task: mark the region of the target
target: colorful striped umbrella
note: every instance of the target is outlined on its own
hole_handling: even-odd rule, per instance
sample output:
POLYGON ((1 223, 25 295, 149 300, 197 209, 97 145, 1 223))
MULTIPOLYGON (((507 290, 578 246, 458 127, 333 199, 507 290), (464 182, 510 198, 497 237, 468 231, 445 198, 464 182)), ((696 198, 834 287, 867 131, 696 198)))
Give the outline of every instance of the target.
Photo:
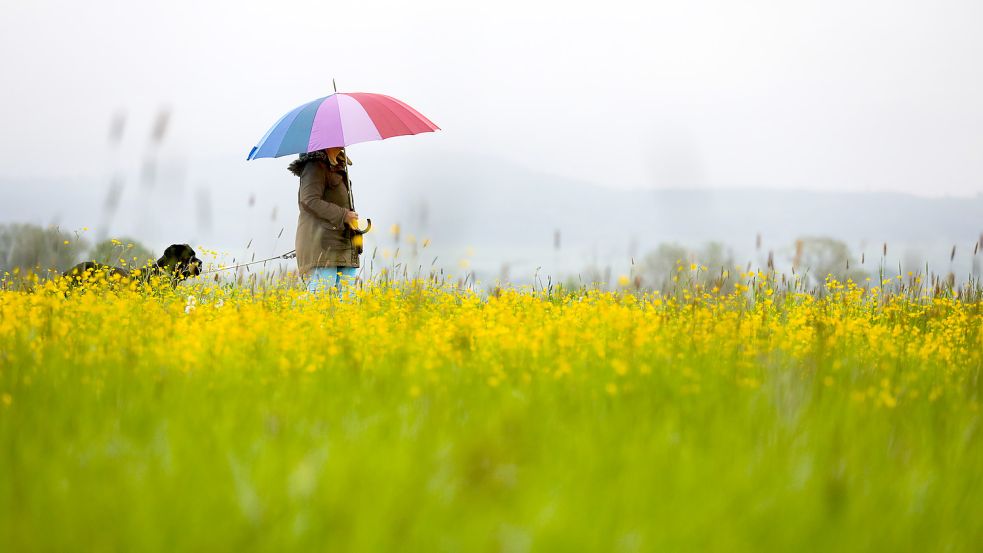
POLYGON ((404 102, 386 95, 369 93, 334 93, 298 107, 285 115, 274 125, 251 151, 247 159, 273 157, 310 152, 332 147, 343 147, 357 143, 384 139, 396 136, 409 135, 440 130, 435 124, 404 102))

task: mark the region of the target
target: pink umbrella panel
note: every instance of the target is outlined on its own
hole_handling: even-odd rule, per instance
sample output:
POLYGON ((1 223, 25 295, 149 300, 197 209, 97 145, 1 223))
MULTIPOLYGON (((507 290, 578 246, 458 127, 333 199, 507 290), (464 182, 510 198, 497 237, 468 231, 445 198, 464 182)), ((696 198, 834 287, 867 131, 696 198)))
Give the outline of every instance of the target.
POLYGON ((370 93, 335 93, 295 108, 285 115, 274 125, 251 151, 247 159, 272 158, 314 151, 332 147, 344 147, 352 144, 440 130, 438 126, 404 102, 386 95, 370 93))

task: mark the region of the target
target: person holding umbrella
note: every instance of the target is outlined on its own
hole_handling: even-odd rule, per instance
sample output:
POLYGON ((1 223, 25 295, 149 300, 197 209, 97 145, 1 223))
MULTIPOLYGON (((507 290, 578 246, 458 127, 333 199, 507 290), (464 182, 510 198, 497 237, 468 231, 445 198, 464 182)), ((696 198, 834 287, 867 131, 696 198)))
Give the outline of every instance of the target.
POLYGON ((345 147, 352 144, 435 131, 440 128, 407 104, 389 96, 371 93, 335 93, 297 107, 283 116, 250 152, 246 159, 271 158, 300 153, 299 158, 290 164, 289 170, 300 178, 298 200, 300 209, 296 241, 298 271, 308 280, 307 289, 314 293, 333 287, 342 288, 353 283, 358 269, 361 250, 361 235, 371 227, 371 220, 367 219, 369 228, 358 230, 358 215, 355 211, 345 147))
POLYGON ((303 154, 288 166, 289 171, 300 178, 298 197, 299 211, 295 245, 299 272, 306 277, 308 290, 312 293, 318 293, 333 287, 340 291, 353 285, 359 264, 359 250, 354 243, 350 229, 358 228, 358 215, 354 210, 348 172, 350 162, 342 148, 329 148, 303 154))

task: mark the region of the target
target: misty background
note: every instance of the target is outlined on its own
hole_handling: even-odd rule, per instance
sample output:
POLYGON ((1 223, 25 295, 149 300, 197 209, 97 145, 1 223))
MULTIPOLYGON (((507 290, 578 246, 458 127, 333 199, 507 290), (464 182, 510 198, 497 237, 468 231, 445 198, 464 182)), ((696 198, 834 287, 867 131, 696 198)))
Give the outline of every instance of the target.
POLYGON ((175 241, 222 252, 225 260, 272 256, 293 248, 297 181, 285 168, 293 156, 246 162, 246 153, 284 112, 332 90, 379 92, 403 99, 441 126, 442 132, 351 146, 356 210, 375 224, 366 251, 416 253, 418 263, 474 272, 481 279, 529 280, 536 271, 567 276, 593 270, 619 275, 662 245, 677 243, 695 257, 715 240, 735 263, 791 265, 797 239, 828 236, 844 242, 853 261, 878 257, 889 242, 888 264, 910 270, 929 262, 938 271, 971 272, 983 225, 983 14, 980 1, 892 2, 578 2, 284 2, 92 1, 83 4, 45 0, 7 5, 0 20, 0 121, 0 223, 30 223, 81 232, 90 242, 126 235, 157 251, 175 241))

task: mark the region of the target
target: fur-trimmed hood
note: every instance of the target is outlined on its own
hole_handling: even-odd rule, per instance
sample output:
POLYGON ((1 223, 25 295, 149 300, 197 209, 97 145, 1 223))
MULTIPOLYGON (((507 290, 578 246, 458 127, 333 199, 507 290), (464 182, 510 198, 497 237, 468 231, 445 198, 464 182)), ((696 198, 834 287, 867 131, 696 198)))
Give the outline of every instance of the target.
POLYGON ((288 165, 287 170, 300 178, 304 167, 309 161, 321 161, 332 171, 347 171, 347 165, 352 165, 345 152, 339 148, 336 152, 331 152, 333 149, 319 150, 302 154, 295 160, 288 165), (333 156, 329 154, 336 154, 333 156))

